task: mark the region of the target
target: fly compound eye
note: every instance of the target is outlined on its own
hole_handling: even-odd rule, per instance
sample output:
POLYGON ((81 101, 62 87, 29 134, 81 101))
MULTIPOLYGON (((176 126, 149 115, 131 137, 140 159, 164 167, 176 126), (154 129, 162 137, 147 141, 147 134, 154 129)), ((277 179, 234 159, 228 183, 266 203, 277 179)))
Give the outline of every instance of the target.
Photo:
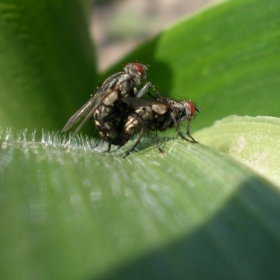
POLYGON ((142 80, 146 78, 147 74, 146 71, 147 67, 145 65, 138 63, 130 63, 126 65, 124 69, 125 69, 126 72, 135 78, 138 79, 142 80))
POLYGON ((188 102, 187 100, 188 107, 190 111, 190 115, 192 119, 197 111, 198 113, 199 111, 199 110, 197 106, 190 100, 188 102))
POLYGON ((144 77, 146 77, 146 66, 145 66, 142 64, 136 63, 132 63, 132 67, 144 77))

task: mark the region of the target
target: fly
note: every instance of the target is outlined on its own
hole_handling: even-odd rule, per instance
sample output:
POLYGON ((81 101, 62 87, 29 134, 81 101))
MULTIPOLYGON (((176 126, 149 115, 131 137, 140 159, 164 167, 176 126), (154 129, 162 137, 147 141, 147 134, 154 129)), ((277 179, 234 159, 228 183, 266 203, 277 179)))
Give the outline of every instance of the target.
MULTIPOLYGON (((124 102, 128 104, 128 106, 134 108, 134 112, 130 113, 123 127, 122 135, 129 135, 129 139, 132 135, 138 134, 138 136, 135 143, 130 150, 127 151, 123 157, 124 158, 132 152, 140 142, 145 130, 151 135, 151 131, 164 131, 170 128, 174 127, 182 139, 194 143, 198 143, 192 136, 190 132, 190 123, 194 118, 196 113, 199 112, 199 108, 190 100, 177 101, 177 100, 170 98, 165 98, 158 94, 158 96, 155 100, 131 98, 129 97, 123 99, 124 102), (188 138, 184 135, 180 129, 180 124, 185 121, 187 121, 187 129, 186 133, 188 138)), ((155 141, 155 143, 158 149, 162 154, 164 152, 155 141)))
POLYGON ((129 140, 128 136, 120 133, 127 117, 129 108, 128 105, 121 100, 126 97, 140 98, 146 93, 152 84, 148 81, 144 86, 140 87, 141 82, 146 79, 147 73, 146 74, 147 66, 139 63, 127 63, 123 70, 108 77, 97 91, 67 122, 61 132, 66 132, 78 122, 81 121, 71 136, 70 140, 76 135, 90 118, 93 118, 97 129, 101 137, 101 139, 107 141, 109 144, 108 152, 110 150, 111 144, 122 146, 129 140))

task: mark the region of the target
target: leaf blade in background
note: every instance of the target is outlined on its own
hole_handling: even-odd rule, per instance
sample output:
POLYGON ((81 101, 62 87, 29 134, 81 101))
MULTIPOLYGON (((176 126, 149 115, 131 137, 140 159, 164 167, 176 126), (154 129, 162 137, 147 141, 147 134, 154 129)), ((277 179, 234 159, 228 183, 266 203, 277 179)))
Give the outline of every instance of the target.
POLYGON ((25 1, 0 1, 0 28, 1 32, 0 41, 0 61, 1 127, 8 127, 12 126, 16 129, 33 128, 59 129, 76 107, 76 102, 78 95, 89 96, 96 81, 96 77, 92 46, 89 35, 86 16, 84 12, 85 0, 82 5, 79 1, 38 1, 29 0, 25 1))

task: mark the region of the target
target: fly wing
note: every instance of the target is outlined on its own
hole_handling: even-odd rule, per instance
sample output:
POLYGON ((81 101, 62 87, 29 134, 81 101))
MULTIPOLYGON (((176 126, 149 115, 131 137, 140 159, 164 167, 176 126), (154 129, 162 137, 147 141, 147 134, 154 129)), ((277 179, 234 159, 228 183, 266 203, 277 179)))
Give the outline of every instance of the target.
POLYGON ((87 115, 88 113, 92 111, 92 109, 94 110, 96 106, 93 105, 97 103, 96 102, 97 97, 96 95, 93 97, 78 110, 67 122, 61 131, 61 132, 65 132, 68 130, 83 117, 87 115))
POLYGON ((161 104, 160 102, 153 100, 141 98, 129 97, 125 97, 121 100, 133 108, 137 108, 141 107, 152 106, 152 105, 157 103, 161 104))
POLYGON ((63 126, 62 132, 64 132, 70 129, 70 128, 84 117, 84 118, 80 123, 74 132, 71 136, 72 139, 93 115, 94 112, 98 107, 112 92, 112 90, 105 90, 100 91, 100 89, 94 96, 77 111, 68 121, 64 127, 63 126))

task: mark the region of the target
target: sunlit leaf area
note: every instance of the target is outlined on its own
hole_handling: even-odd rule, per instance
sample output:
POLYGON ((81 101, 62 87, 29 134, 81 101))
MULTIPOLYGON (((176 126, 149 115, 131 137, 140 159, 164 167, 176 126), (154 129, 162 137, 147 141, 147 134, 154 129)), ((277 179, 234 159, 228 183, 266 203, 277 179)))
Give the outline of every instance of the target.
MULTIPOLYGON (((0 4, 0 191, 0 279, 20 279, 229 279, 280 279, 280 235, 280 174, 280 121, 279 117, 280 59, 280 4, 275 0, 235 0, 219 2, 178 21, 138 47, 104 73, 98 73, 93 43, 88 32, 88 18, 85 12, 86 1, 46 0, 37 1, 3 0, 0 4), (168 129, 163 133, 145 133, 139 145, 124 160, 123 156, 134 144, 138 135, 133 136, 122 148, 112 147, 112 152, 107 153, 108 143, 98 141, 92 120, 71 140, 69 132, 61 134, 61 129, 69 118, 82 106, 105 78, 121 70, 124 64, 135 61, 149 65, 146 81, 152 81, 163 96, 183 100, 192 100, 200 110, 191 122, 191 134, 198 143, 192 143, 179 137, 174 129, 168 129)), ((182 124, 181 131, 186 135, 186 125, 182 124)))

